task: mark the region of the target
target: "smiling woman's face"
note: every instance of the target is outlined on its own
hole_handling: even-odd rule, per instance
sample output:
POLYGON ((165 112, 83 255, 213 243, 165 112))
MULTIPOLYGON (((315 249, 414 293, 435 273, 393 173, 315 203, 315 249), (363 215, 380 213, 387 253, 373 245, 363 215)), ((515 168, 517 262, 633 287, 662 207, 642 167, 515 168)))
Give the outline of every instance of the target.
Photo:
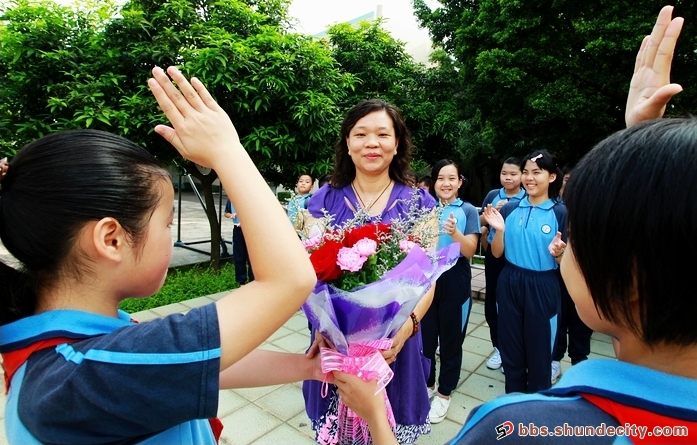
POLYGON ((356 168, 357 174, 378 175, 387 171, 397 151, 398 142, 395 133, 393 121, 386 111, 382 110, 370 113, 358 120, 346 139, 349 153, 356 168))

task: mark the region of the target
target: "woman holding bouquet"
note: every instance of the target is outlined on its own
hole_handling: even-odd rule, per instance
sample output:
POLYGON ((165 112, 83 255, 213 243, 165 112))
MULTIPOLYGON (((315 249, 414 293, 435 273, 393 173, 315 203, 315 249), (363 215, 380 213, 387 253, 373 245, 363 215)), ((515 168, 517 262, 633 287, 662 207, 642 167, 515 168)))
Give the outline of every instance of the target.
MULTIPOLYGON (((414 203, 421 208, 435 208, 436 202, 426 191, 409 186, 407 173, 411 155, 411 137, 400 112, 396 107, 382 100, 366 100, 355 105, 346 115, 342 123, 340 138, 335 147, 335 165, 330 184, 316 192, 310 201, 308 209, 313 218, 322 218, 325 210, 332 217, 331 225, 337 227, 354 218, 357 212, 367 214, 373 222, 388 222, 408 216, 410 207, 414 203)), ((431 303, 433 295, 432 289, 420 301, 409 318, 392 338, 393 346, 382 354, 394 372, 394 377, 385 389, 393 410, 396 426, 394 431, 400 443, 414 443, 421 434, 430 433, 430 425, 427 418, 430 407, 425 383, 429 370, 429 362, 423 357, 421 336, 417 335, 418 325, 431 303)), ((338 398, 336 387, 332 385, 327 397, 322 397, 320 381, 304 381, 303 388, 307 413, 317 434, 316 439, 320 444, 336 439, 338 426, 337 415, 338 398)), ((324 340, 313 334, 315 348, 324 340)), ((362 438, 352 438, 351 443, 359 443, 362 438)))

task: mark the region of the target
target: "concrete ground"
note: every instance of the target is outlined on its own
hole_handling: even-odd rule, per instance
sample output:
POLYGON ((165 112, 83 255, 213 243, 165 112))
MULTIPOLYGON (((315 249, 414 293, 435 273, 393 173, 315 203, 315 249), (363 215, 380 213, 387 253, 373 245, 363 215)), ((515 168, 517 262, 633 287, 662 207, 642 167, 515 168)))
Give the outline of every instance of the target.
MULTIPOLYGON (((221 440, 221 444, 269 444, 314 444, 314 436, 305 413, 300 382, 269 387, 220 391, 218 414, 225 426, 221 440)), ((457 433, 473 408, 504 393, 504 375, 499 371, 486 368, 485 363, 492 351, 482 298, 485 294, 483 269, 475 267, 473 271, 472 291, 475 298, 463 347, 463 359, 460 382, 452 397, 452 402, 446 418, 443 422, 432 426, 431 434, 421 437, 417 445, 443 444, 457 433)), ((175 225, 173 229, 173 242, 180 241, 193 248, 209 252, 209 243, 196 243, 210 239, 210 232, 201 206, 194 193, 183 193, 180 224, 175 213, 175 225), (178 236, 178 226, 182 230, 178 236)), ((298 312, 260 346, 265 349, 298 353, 304 352, 309 344, 309 334, 306 319, 302 312, 298 312)), ((195 307, 212 303, 227 293, 220 293, 133 314, 134 319, 145 321, 179 312, 183 313, 195 307)), ((593 333, 590 357, 606 358, 614 356, 610 338, 604 334, 593 333)), ((206 261, 208 255, 183 247, 175 247, 172 265, 180 265, 206 261)), ((4 421, 4 391, 0 391, 0 445, 6 444, 4 421)), ((224 219, 222 228, 223 239, 231 240, 232 224, 224 219)), ((6 261, 13 259, 0 245, 0 258, 6 261)), ((566 356, 562 362, 562 369, 567 370, 571 363, 566 356)), ((179 209, 178 200, 175 196, 175 208, 179 209)))

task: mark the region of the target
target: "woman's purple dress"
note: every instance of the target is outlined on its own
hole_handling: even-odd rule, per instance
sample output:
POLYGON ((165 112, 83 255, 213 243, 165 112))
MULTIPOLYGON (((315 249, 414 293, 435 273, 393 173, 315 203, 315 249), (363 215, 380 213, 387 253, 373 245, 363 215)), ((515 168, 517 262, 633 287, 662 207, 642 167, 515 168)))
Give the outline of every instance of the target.
MULTIPOLYGON (((406 341, 395 362, 390 366, 394 372, 394 377, 386 388, 397 425, 396 433, 399 443, 414 443, 421 434, 430 433, 430 424, 428 420, 430 405, 427 392, 426 382, 430 368, 430 361, 423 356, 422 336, 416 335, 406 341)), ((345 200, 348 199, 354 209, 360 208, 359 201, 350 185, 340 189, 325 185, 314 194, 309 203, 308 210, 315 218, 324 216, 323 209, 333 216, 332 224, 341 225, 354 216, 354 212, 345 200)), ((317 432, 326 424, 328 415, 336 415, 338 404, 338 398, 335 385, 330 385, 329 395, 324 399, 321 395, 322 382, 309 380, 302 383, 307 415, 312 422, 313 429, 317 432)), ((395 183, 386 208, 377 220, 385 222, 407 215, 410 204, 413 198, 414 189, 403 184, 395 183)), ((423 190, 418 188, 417 192, 419 207, 432 208, 436 205, 434 198, 423 190)))

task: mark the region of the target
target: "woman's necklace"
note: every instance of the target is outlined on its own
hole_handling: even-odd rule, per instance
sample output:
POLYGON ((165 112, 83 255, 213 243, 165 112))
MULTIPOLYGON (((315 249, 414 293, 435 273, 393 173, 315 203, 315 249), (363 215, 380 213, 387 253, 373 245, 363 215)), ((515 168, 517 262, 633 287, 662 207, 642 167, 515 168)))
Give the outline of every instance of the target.
POLYGON ((351 185, 352 188, 359 200, 361 205, 365 211, 365 212, 369 212, 372 207, 383 195, 390 186, 392 184, 392 180, 390 180, 386 186, 374 201, 373 199, 369 200, 369 204, 367 207, 366 205, 352 182, 351 185))

